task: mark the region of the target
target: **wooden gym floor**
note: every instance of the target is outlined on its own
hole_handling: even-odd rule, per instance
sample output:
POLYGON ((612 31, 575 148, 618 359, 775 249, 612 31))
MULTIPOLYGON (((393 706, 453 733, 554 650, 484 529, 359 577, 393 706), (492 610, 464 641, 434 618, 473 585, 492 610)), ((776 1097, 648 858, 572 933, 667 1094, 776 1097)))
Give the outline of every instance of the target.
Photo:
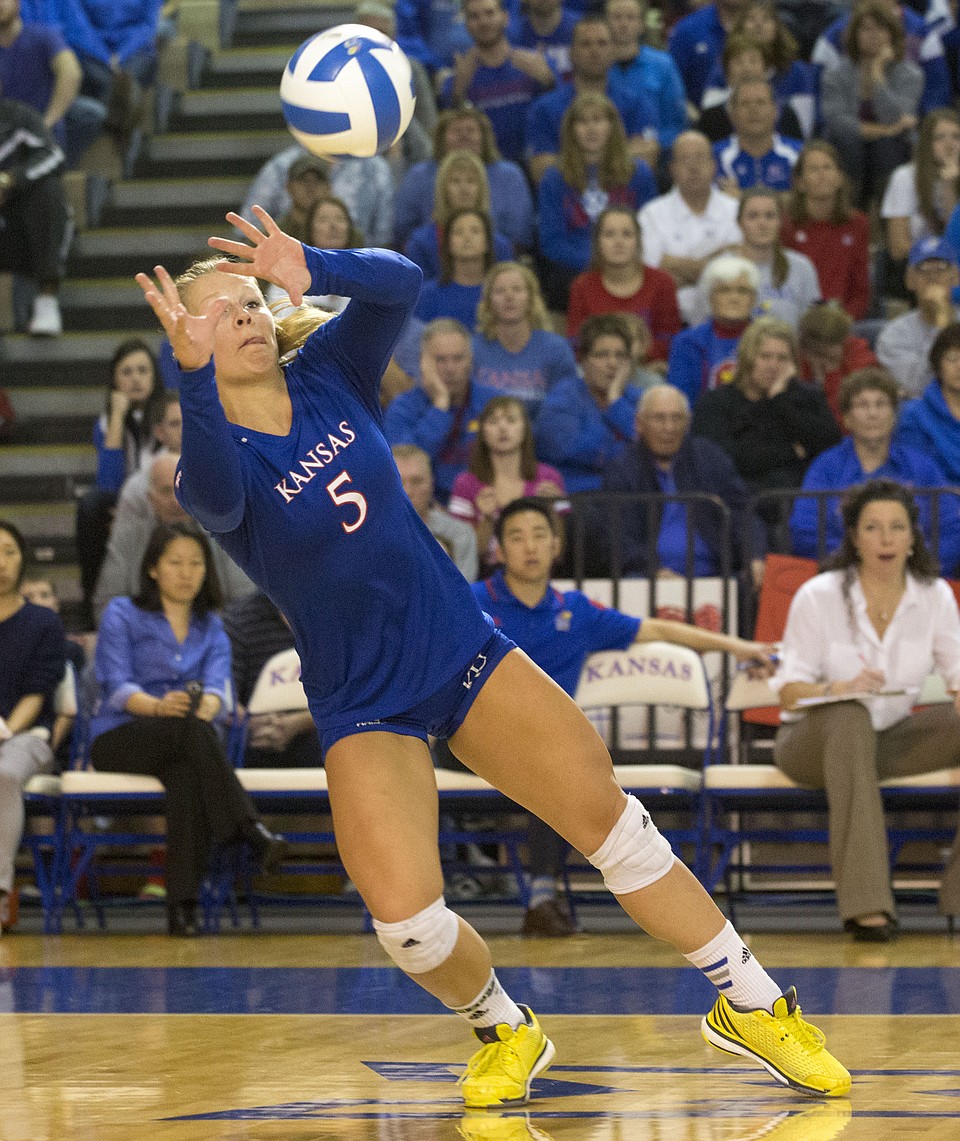
POLYGON ((372 935, 233 934, 182 941, 151 934, 6 935, 0 941, 0 1141, 362 1141, 444 1141, 457 1138, 573 1141, 801 1141, 960 1138, 960 937, 941 933, 908 934, 879 949, 855 945, 837 934, 755 935, 750 945, 783 986, 796 982, 804 1010, 855 1075, 850 1099, 819 1103, 776 1085, 761 1071, 709 1049, 698 1036, 699 1018, 712 1001, 712 988, 696 971, 679 967, 674 954, 641 935, 613 933, 542 942, 495 934, 490 939, 500 974, 515 997, 533 1005, 557 1046, 557 1063, 538 1083, 528 1111, 464 1118, 455 1081, 473 1047, 464 1027, 388 965, 372 935))

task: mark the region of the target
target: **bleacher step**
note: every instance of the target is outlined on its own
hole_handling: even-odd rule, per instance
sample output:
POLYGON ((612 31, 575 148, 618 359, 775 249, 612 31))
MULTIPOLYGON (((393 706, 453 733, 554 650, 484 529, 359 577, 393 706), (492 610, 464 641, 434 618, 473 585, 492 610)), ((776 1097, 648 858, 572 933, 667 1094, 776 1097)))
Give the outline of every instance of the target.
MULTIPOLYGON (((0 367, 6 387, 12 391, 17 387, 56 386, 82 387, 99 384, 104 392, 106 385, 106 366, 118 346, 130 336, 128 332, 66 333, 58 338, 32 338, 25 336, 8 336, 0 344, 0 367)), ((156 352, 159 347, 161 337, 155 322, 153 328, 141 334, 156 352)))

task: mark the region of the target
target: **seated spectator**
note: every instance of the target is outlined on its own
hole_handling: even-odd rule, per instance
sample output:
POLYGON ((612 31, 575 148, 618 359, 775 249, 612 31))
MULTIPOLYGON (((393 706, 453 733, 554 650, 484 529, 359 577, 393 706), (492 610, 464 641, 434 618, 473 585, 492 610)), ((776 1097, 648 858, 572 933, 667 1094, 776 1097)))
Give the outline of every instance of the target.
MULTIPOLYGON (((346 204, 340 199, 330 195, 321 195, 314 200, 306 216, 304 243, 319 249, 355 249, 365 246, 364 237, 353 222, 346 204)), ((264 289, 264 296, 274 314, 278 318, 293 312, 295 308, 285 290, 271 283, 264 289)), ((346 306, 350 298, 337 295, 305 296, 300 304, 315 306, 333 313, 340 313, 346 306)))
POLYGON ((613 104, 603 95, 588 93, 575 97, 563 118, 558 165, 547 168, 538 188, 538 218, 539 248, 542 264, 541 276, 550 307, 561 312, 567 307, 570 283, 589 265, 592 227, 606 205, 622 205, 637 210, 656 196, 656 184, 651 170, 643 160, 630 155, 620 119, 613 104))
MULTIPOLYGON (((925 453, 893 441, 901 395, 895 379, 881 367, 865 368, 846 377, 840 388, 840 402, 844 427, 849 434, 842 442, 822 452, 809 464, 801 490, 842 492, 869 479, 891 479, 907 486, 926 488, 943 486, 946 482, 936 462, 925 453)), ((797 555, 820 558, 839 549, 843 536, 839 494, 821 502, 811 498, 796 498, 789 521, 793 550, 797 555), (824 502, 823 515, 818 504, 824 502)), ((956 499, 948 495, 939 499, 938 528, 941 565, 947 574, 953 574, 960 554, 960 515, 956 499)), ((931 548, 931 511, 928 497, 918 497, 920 526, 931 548)))
POLYGON ((10 926, 12 920, 14 863, 24 827, 23 790, 32 776, 54 769, 54 754, 49 741, 54 721, 53 697, 65 671, 65 635, 61 621, 52 609, 27 602, 20 593, 25 569, 25 543, 20 531, 11 523, 0 520, 0 734, 0 781, 4 808, 0 830, 0 928, 10 926))
POLYGON ((570 50, 574 29, 582 14, 563 5, 562 0, 524 0, 511 14, 507 34, 508 41, 517 48, 536 52, 544 57, 559 80, 567 81, 571 74, 570 50))
POLYGON ((947 482, 953 485, 960 485, 960 324, 952 323, 937 335, 929 354, 929 367, 933 377, 919 398, 908 401, 903 408, 895 437, 897 442, 922 452, 937 462, 947 482))
POLYGON ((414 314, 417 320, 427 322, 442 317, 458 320, 470 330, 476 325, 476 311, 482 295, 482 283, 495 258, 489 215, 472 208, 454 210, 440 234, 440 275, 438 279, 424 282, 414 314))
POLYGON ((474 372, 480 383, 505 395, 513 396, 523 401, 531 414, 535 413, 547 392, 562 380, 577 376, 576 362, 567 340, 552 330, 537 278, 527 266, 510 261, 497 264, 487 274, 477 312, 478 329, 473 342, 474 372))
POLYGON ((106 609, 99 627, 94 663, 99 692, 90 727, 92 766, 99 771, 138 773, 157 777, 164 785, 167 828, 166 862, 168 929, 171 935, 197 934, 195 908, 213 846, 248 843, 263 870, 275 870, 286 845, 263 826, 226 756, 212 722, 222 722, 229 710, 230 646, 220 618, 213 612, 223 603, 208 541, 194 524, 159 525, 152 533, 140 567, 138 592, 132 597, 115 597, 106 609))
POLYGON ((756 309, 760 282, 759 271, 752 261, 736 254, 722 254, 707 265, 701 280, 701 288, 708 300, 710 319, 684 330, 673 339, 668 360, 667 381, 684 392, 692 407, 702 393, 728 382, 733 376, 738 344, 756 309))
MULTIPOLYGON (((562 546, 559 521, 548 503, 538 498, 520 498, 508 505, 498 519, 496 531, 504 567, 472 588, 477 601, 502 633, 509 637, 572 697, 587 657, 598 651, 624 649, 637 642, 664 641, 688 646, 702 653, 712 650, 727 651, 752 665, 766 658, 765 647, 682 623, 651 618, 641 620, 602 606, 575 590, 562 593, 550 585, 550 572, 562 546)), ((560 937, 574 934, 577 929, 557 897, 556 883, 562 868, 564 844, 549 827, 531 815, 529 822, 529 856, 530 897, 522 928, 522 935, 560 937)))
POLYGON ((728 32, 732 31, 743 5, 743 0, 717 0, 696 9, 676 22, 671 29, 668 45, 669 51, 677 66, 685 87, 688 101, 695 107, 701 106, 707 81, 714 66, 721 56, 728 32))
POLYGON ((648 7, 647 0, 606 0, 604 11, 612 33, 613 49, 613 64, 609 75, 621 86, 643 92, 655 113, 655 123, 660 151, 666 153, 687 125, 686 98, 682 80, 676 65, 669 53, 658 50, 644 41, 648 7))
POLYGON ((856 321, 866 317, 870 303, 870 237, 868 217, 851 206, 849 184, 836 149, 829 143, 815 139, 804 146, 794 167, 792 189, 786 200, 781 235, 783 245, 808 257, 817 271, 821 295, 825 301, 837 301, 856 321))
POLYGON ((182 416, 178 391, 166 390, 162 394, 153 431, 154 442, 157 450, 123 482, 110 526, 124 527, 127 517, 155 522, 154 510, 150 498, 150 467, 156 454, 167 452, 176 455, 180 454, 182 439, 182 416))
POLYGON ((332 167, 323 157, 303 153, 291 163, 287 172, 286 191, 291 207, 278 221, 278 226, 297 240, 309 244, 309 216, 318 199, 331 194, 330 179, 332 167))
MULTIPOLYGON (((796 117, 801 133, 795 133, 780 127, 780 133, 793 137, 807 139, 813 134, 817 116, 817 76, 815 67, 800 58, 797 41, 781 17, 773 0, 750 0, 741 8, 735 23, 733 35, 728 38, 726 48, 735 35, 746 35, 758 42, 763 50, 765 67, 770 69, 769 78, 781 113, 788 107, 796 117)), ((716 84, 719 71, 715 68, 707 84, 708 90, 716 84)))
POLYGON ((845 168, 854 183, 859 203, 865 205, 879 198, 892 171, 910 158, 911 133, 916 126, 924 79, 922 69, 905 58, 905 44, 902 24, 885 0, 867 0, 854 9, 846 36, 847 54, 825 69, 822 77, 821 106, 825 138, 836 146, 845 168))
POLYGON ((57 337, 63 332, 58 296, 72 233, 72 224, 62 179, 64 156, 39 113, 26 104, 0 97, 0 272, 14 272, 30 281, 35 291, 27 332, 32 336, 57 337))
MULTIPOLYGON (((942 580, 919 527, 917 509, 911 491, 888 479, 862 483, 848 494, 843 505, 843 544, 826 571, 802 585, 792 601, 783 638, 780 667, 770 684, 780 695, 782 714, 774 749, 776 766, 804 787, 824 788, 828 802, 831 861, 840 915, 854 939, 873 942, 889 940, 896 926, 880 781, 960 765, 960 697, 911 712, 926 677, 936 669, 952 692, 960 689, 960 618, 951 588, 942 580), (801 710, 798 703, 809 698, 829 698, 820 706, 801 710)), ((960 915, 960 848, 957 844, 943 874, 940 891, 940 912, 952 916, 960 915)))
POLYGON ((6 0, 0 8, 0 89, 6 98, 24 103, 40 113, 66 157, 67 166, 72 167, 100 134, 107 116, 107 106, 92 97, 79 95, 82 73, 76 54, 68 45, 57 23, 23 22, 19 0, 6 0))
POLYGON ((709 141, 697 131, 685 131, 678 136, 671 152, 670 173, 674 189, 644 205, 639 214, 646 264, 663 269, 673 277, 677 285, 680 311, 686 321, 696 299, 695 288, 708 261, 718 253, 739 241, 742 235, 736 222, 737 204, 735 199, 714 186, 716 164, 709 141))
POLYGON ((441 112, 433 133, 433 159, 416 164, 408 170, 396 192, 394 204, 395 245, 402 249, 414 229, 429 222, 435 201, 435 180, 439 166, 450 152, 466 150, 477 155, 484 166, 489 189, 489 209, 495 231, 504 234, 518 251, 532 249, 534 236, 534 205, 526 175, 515 162, 504 160, 498 151, 489 119, 484 113, 470 106, 441 112))
POLYGON ((390 445, 415 444, 426 452, 432 462, 437 491, 442 504, 448 501, 455 476, 467 468, 471 446, 476 434, 480 412, 498 392, 477 383, 473 376, 472 335, 462 323, 448 319, 438 319, 427 325, 423 332, 420 349, 420 384, 397 396, 387 408, 384 418, 384 433, 390 445))
POLYGON ((605 467, 625 449, 632 435, 635 411, 641 392, 628 383, 632 369, 630 328, 621 316, 612 314, 588 318, 580 329, 577 350, 582 375, 559 383, 548 392, 534 425, 537 456, 558 468, 568 493, 598 490, 605 467))
MULTIPOLYGON (((810 460, 840 440, 840 432, 821 390, 798 381, 799 351, 793 326, 773 316, 756 319, 740 340, 733 381, 700 395, 693 409, 692 434, 714 441, 728 454, 750 494, 799 488, 810 460)), ((767 549, 782 552, 790 550, 785 527, 788 511, 787 501, 781 497, 764 500, 757 511, 767 527, 767 549)))
MULTIPOLYGON (((882 4, 899 26, 903 37, 905 58, 922 69, 923 77, 923 92, 919 108, 920 114, 949 105, 951 101, 951 84, 942 35, 943 28, 954 19, 948 12, 947 19, 938 29, 936 16, 937 0, 932 0, 926 15, 921 13, 919 4, 916 9, 908 5, 900 5, 897 0, 881 0, 882 4)), ((833 66, 847 54, 853 5, 850 10, 835 18, 817 39, 811 55, 811 61, 821 72, 833 66)))
POLYGON ((922 121, 913 161, 904 164, 893 171, 883 197, 880 213, 885 222, 886 244, 891 260, 896 263, 905 262, 912 244, 921 238, 942 236, 960 199, 960 115, 953 109, 940 109, 929 113, 922 121))
MULTIPOLYGON (((770 81, 767 54, 762 44, 753 37, 743 33, 733 33, 727 38, 722 57, 723 70, 715 74, 718 86, 711 86, 705 91, 701 115, 697 121, 697 129, 707 136, 716 145, 734 134, 735 128, 730 115, 730 97, 733 90, 750 80, 770 81)), ((800 122, 792 107, 777 102, 777 111, 774 126, 778 135, 788 139, 802 139, 803 132, 800 122)))
POLYGON ((461 5, 450 0, 400 0, 396 5, 397 41, 408 57, 421 61, 431 74, 442 68, 452 66, 455 52, 468 51, 471 42, 464 25, 461 5))
MULTIPOLYGON (((807 257, 793 250, 784 250, 780 238, 781 221, 780 198, 777 192, 765 187, 755 187, 744 192, 739 200, 738 221, 744 239, 733 251, 756 264, 760 276, 757 315, 777 316, 796 327, 802 315, 812 306, 820 302, 820 289, 816 270, 807 257)), ((707 317, 707 306, 705 297, 701 316, 707 317)))
POLYGON ((952 300, 952 294, 960 282, 956 251, 944 238, 926 238, 914 243, 909 254, 905 284, 916 300, 916 308, 887 323, 878 336, 875 349, 879 362, 893 374, 908 398, 920 396, 930 378, 929 359, 932 346, 939 332, 960 318, 960 311, 952 300))
POLYGON ((877 365, 877 360, 867 341, 851 333, 853 323, 849 313, 832 303, 825 303, 809 309, 799 322, 798 333, 801 362, 799 375, 801 380, 814 385, 822 390, 838 424, 843 427, 843 418, 839 404, 839 391, 844 378, 858 370, 877 365))
MULTIPOLYGON (((371 157, 327 156, 323 161, 330 166, 329 192, 347 204, 352 218, 371 246, 388 247, 393 237, 393 178, 389 164, 380 154, 371 157)), ((290 211, 292 203, 287 188, 288 172, 295 161, 308 153, 297 143, 281 151, 262 166, 250 186, 238 213, 248 220, 255 220, 251 207, 255 204, 262 206, 273 218, 281 218, 290 211)))
MULTIPOLYGON (((50 735, 50 745, 54 754, 55 768, 62 771, 70 766, 72 738, 76 718, 75 714, 62 713, 55 710, 55 717, 50 735)), ((60 601, 52 581, 35 571, 28 571, 21 582, 20 591, 24 599, 33 605, 46 607, 59 615, 61 611, 60 601)), ((79 641, 68 636, 65 640, 66 661, 72 667, 75 684, 79 683, 87 663, 85 650, 79 641)))
POLYGON ((527 113, 526 136, 529 169, 535 183, 539 183, 547 169, 558 162, 562 144, 563 126, 567 113, 577 98, 587 94, 604 96, 611 102, 623 126, 627 151, 631 158, 640 158, 652 166, 656 164, 659 151, 656 132, 656 115, 644 92, 620 85, 612 74, 613 46, 610 28, 602 14, 589 14, 576 23, 571 48, 572 75, 569 82, 562 83, 532 104, 527 113))
POLYGON ((538 52, 512 47, 506 35, 509 18, 500 0, 465 0, 463 11, 466 28, 472 42, 471 48, 455 56, 452 75, 443 80, 439 88, 439 104, 445 108, 457 108, 467 103, 485 113, 489 118, 499 150, 509 161, 523 161, 526 144, 526 114, 532 101, 555 86, 556 78, 545 58, 538 52))
POLYGON ((76 54, 82 71, 81 93, 108 107, 107 129, 116 131, 121 140, 125 140, 140 121, 143 111, 143 91, 153 85, 156 76, 157 60, 156 40, 162 0, 112 0, 108 5, 96 0, 72 0, 57 5, 57 17, 66 41, 76 54))
MULTIPOLYGON (((421 267, 427 280, 434 279, 440 276, 440 235, 455 210, 472 209, 490 215, 490 194, 485 170, 481 161, 474 153, 467 151, 451 151, 441 162, 437 171, 435 183, 433 218, 412 231, 404 249, 405 255, 421 267)), ((504 261, 512 258, 514 251, 509 238, 496 231, 493 236, 495 261, 504 261)))
POLYGON ((84 620, 88 629, 92 628, 92 599, 105 554, 115 505, 125 479, 147 466, 159 445, 153 431, 154 424, 161 416, 163 389, 154 355, 148 344, 140 338, 130 338, 118 346, 110 362, 110 379, 106 395, 106 410, 94 424, 93 441, 97 456, 96 483, 77 502, 76 541, 85 611, 84 620))
POLYGON ((487 404, 480 416, 478 432, 472 448, 468 470, 457 476, 451 494, 449 506, 451 514, 474 527, 482 567, 485 571, 496 565, 497 555, 494 539, 494 527, 501 511, 512 501, 525 495, 559 500, 565 493, 563 478, 555 468, 537 461, 530 421, 524 404, 512 396, 498 396, 487 404))
POLYGON ((476 536, 472 526, 456 518, 446 509, 438 505, 435 499, 433 473, 429 455, 421 448, 410 444, 397 444, 392 450, 403 487, 418 514, 433 535, 449 553, 452 560, 468 582, 474 582, 478 572, 478 553, 476 536))
POLYGON ((652 336, 643 318, 633 313, 617 313, 629 329, 631 341, 631 369, 628 384, 642 391, 657 384, 664 383, 665 361, 651 361, 652 336))
MULTIPOLYGON (((116 516, 110 530, 106 553, 93 596, 94 613, 98 618, 113 597, 136 594, 140 565, 151 535, 159 523, 177 524, 186 522, 188 518, 175 496, 175 477, 180 455, 162 451, 152 459, 148 475, 148 496, 150 511, 146 516, 133 510, 116 516)), ((250 595, 255 589, 250 580, 219 546, 212 547, 212 557, 221 591, 227 602, 250 595)))
POLYGON ((729 114, 734 130, 730 136, 714 145, 720 187, 734 194, 758 185, 781 191, 789 190, 792 179, 792 171, 802 144, 798 139, 784 138, 775 131, 778 113, 771 86, 765 78, 743 80, 733 89, 729 101, 729 114))
POLYGON ((709 503, 696 503, 689 508, 682 502, 668 502, 651 514, 646 504, 620 508, 617 527, 608 510, 598 525, 597 545, 609 555, 611 534, 619 534, 621 549, 618 564, 626 574, 665 577, 718 575, 726 566, 736 571, 743 569, 751 552, 754 578, 762 576, 764 546, 761 526, 747 510, 747 492, 727 454, 715 443, 689 435, 691 416, 686 396, 667 383, 645 391, 636 410, 635 441, 604 469, 601 488, 604 492, 673 495, 697 492, 718 496, 730 510, 733 551, 723 552, 723 520, 719 511, 709 503), (688 563, 687 512, 691 511, 694 534, 692 561, 688 563), (651 523, 657 534, 647 532, 651 523))
MULTIPOLYGON (((231 648, 231 674, 237 705, 246 708, 264 667, 275 655, 294 648, 294 637, 284 617, 268 597, 259 591, 229 605, 224 609, 222 621, 231 648)), ((317 768, 323 765, 317 729, 308 710, 292 710, 247 715, 247 742, 242 764, 248 768, 317 768)))
MULTIPOLYGON (((671 276, 663 270, 644 265, 641 230, 636 211, 628 206, 612 205, 604 208, 594 225, 590 268, 576 277, 571 285, 567 317, 568 337, 575 339, 584 321, 590 316, 608 313, 632 314, 642 319, 646 326, 650 340, 648 362, 652 367, 664 369, 672 339, 681 329, 676 287, 671 276)), ((634 5, 635 0, 625 0, 634 5)))

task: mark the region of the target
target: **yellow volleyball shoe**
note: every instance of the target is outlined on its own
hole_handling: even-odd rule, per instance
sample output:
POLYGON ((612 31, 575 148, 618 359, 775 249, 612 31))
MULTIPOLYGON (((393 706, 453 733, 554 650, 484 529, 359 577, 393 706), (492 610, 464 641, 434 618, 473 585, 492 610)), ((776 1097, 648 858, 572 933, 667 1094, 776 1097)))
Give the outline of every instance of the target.
POLYGON ((543 1032, 536 1017, 528 1007, 520 1005, 526 1021, 515 1030, 505 1022, 484 1031, 474 1031, 486 1043, 470 1060, 464 1073, 459 1080, 463 1087, 464 1105, 469 1108, 507 1107, 526 1103, 529 1098, 532 1080, 547 1069, 555 1057, 555 1047, 543 1032))

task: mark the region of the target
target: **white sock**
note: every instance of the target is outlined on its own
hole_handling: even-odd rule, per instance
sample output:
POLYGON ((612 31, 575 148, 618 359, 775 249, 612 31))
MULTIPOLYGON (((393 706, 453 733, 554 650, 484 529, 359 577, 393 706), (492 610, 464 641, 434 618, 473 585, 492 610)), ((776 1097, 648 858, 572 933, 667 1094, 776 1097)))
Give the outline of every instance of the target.
POLYGON ((702 948, 683 957, 701 970, 733 1006, 743 1009, 766 1009, 772 1013, 773 1004, 781 995, 781 989, 766 972, 746 946, 732 925, 728 921, 719 934, 702 948))
POLYGON ((496 1040, 496 1035, 484 1034, 484 1031, 492 1031, 497 1025, 505 1023, 516 1029, 526 1021, 523 1013, 504 990, 496 976, 495 971, 491 970, 489 979, 474 1000, 460 1008, 449 1008, 469 1022, 479 1037, 485 1041, 496 1040))

